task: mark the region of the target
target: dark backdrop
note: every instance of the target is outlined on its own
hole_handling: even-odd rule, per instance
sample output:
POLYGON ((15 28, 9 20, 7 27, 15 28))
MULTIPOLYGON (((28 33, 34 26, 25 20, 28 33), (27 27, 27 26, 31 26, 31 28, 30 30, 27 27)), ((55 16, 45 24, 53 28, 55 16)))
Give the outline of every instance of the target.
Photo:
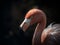
MULTIPOLYGON (((1 20, 0 22, 1 22, 0 36, 0 38, 1 36, 0 41, 3 35, 4 36, 10 32, 13 32, 13 34, 17 32, 17 29, 21 23, 24 19, 24 17, 28 10, 32 9, 30 8, 38 7, 38 8, 43 10, 46 14, 47 18, 47 26, 51 23, 53 22, 60 23, 60 14, 58 13, 60 13, 59 9, 59 5, 57 0, 54 1, 50 0, 2 0, 1 2, 0 0, 1 4, 1 18, 0 16, 1 20)), ((26 37, 27 35, 28 43, 30 43, 29 45, 31 44, 31 40, 33 35, 34 31, 36 25, 34 25, 29 28, 28 29, 25 33, 26 37)), ((7 36, 10 37, 10 35, 7 36)), ((13 42, 14 42, 14 41, 13 40, 13 42)))

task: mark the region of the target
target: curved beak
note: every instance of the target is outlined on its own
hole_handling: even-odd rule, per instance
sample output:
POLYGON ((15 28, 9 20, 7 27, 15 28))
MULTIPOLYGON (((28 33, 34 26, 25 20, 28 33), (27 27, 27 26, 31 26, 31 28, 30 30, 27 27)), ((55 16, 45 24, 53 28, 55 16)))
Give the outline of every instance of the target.
POLYGON ((23 22, 22 22, 20 26, 23 30, 25 32, 30 25, 31 19, 29 19, 25 18, 23 22))

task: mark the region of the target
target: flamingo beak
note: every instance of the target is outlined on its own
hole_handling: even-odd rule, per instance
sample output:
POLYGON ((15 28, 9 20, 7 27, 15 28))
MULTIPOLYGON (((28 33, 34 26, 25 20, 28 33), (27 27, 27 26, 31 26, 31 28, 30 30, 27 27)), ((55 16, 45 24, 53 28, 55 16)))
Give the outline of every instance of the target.
POLYGON ((29 26, 30 26, 31 18, 27 19, 26 17, 20 26, 23 30, 24 31, 26 31, 29 26))

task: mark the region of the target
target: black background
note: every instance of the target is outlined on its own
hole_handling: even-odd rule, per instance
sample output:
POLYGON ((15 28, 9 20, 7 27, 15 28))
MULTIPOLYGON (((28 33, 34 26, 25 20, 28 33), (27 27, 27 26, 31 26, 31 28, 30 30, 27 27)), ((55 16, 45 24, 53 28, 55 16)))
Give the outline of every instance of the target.
MULTIPOLYGON (((0 34, 0 38, 1 36, 0 41, 3 35, 4 37, 4 35, 9 33, 9 31, 13 31, 11 32, 16 33, 17 31, 17 29, 21 23, 24 19, 24 17, 28 10, 32 9, 30 8, 38 7, 38 8, 43 10, 46 14, 47 18, 47 26, 51 23, 53 22, 60 23, 60 12, 59 8, 60 10, 59 5, 59 1, 57 0, 2 0, 0 1, 1 5, 0 8, 1 6, 0 10, 1 8, 0 12, 1 11, 0 15, 1 13, 0 19, 1 17, 0 25, 1 23, 0 27, 1 25, 0 34)), ((27 42, 31 44, 31 41, 35 27, 37 25, 34 25, 29 28, 28 29, 25 33, 29 42, 27 42)), ((9 35, 8 34, 8 36, 9 36, 9 35)))

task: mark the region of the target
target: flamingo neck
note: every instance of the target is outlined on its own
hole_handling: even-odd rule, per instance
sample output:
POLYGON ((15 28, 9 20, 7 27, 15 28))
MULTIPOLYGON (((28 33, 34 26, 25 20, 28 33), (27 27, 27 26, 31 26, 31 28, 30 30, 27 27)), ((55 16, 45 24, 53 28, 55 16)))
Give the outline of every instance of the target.
POLYGON ((43 17, 40 23, 37 24, 33 37, 32 41, 32 45, 41 45, 41 36, 42 32, 44 29, 46 25, 46 17, 43 17))

